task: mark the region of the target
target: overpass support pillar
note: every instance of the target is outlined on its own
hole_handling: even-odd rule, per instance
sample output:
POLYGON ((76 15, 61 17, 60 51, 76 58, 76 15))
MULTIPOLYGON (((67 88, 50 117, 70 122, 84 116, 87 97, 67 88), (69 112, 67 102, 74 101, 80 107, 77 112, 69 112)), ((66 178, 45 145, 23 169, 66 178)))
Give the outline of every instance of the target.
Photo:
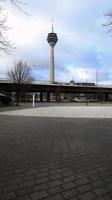
POLYGON ((40 92, 40 102, 43 102, 43 92, 40 92))
POLYGON ((108 94, 106 92, 105 95, 104 100, 107 101, 108 101, 108 94))
POLYGON ((51 101, 50 100, 50 94, 51 93, 47 92, 47 102, 51 101))

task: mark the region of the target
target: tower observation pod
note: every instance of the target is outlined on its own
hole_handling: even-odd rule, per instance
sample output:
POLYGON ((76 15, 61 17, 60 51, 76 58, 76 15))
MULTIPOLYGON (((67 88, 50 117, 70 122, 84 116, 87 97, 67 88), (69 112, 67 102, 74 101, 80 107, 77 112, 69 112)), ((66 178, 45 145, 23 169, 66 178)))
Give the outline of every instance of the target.
POLYGON ((50 46, 51 49, 50 52, 51 50, 50 55, 50 82, 53 83, 54 83, 55 79, 54 78, 54 48, 58 40, 57 34, 53 32, 55 31, 54 30, 53 23, 52 24, 52 32, 48 34, 47 40, 50 46))

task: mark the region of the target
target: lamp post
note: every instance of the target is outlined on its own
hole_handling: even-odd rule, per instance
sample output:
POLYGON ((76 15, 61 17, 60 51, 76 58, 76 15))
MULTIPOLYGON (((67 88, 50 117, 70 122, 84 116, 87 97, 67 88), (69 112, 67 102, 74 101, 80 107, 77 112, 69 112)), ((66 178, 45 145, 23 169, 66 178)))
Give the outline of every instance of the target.
MULTIPOLYGON (((86 105, 88 105, 88 99, 87 86, 88 78, 86 76, 86 105)), ((88 71, 85 71, 86 74, 88 74, 88 71)))
POLYGON ((99 79, 98 81, 99 77, 98 70, 96 70, 96 86, 98 86, 98 83, 99 79))
MULTIPOLYGON (((35 107, 36 95, 34 92, 32 95, 32 107, 34 108, 35 107)), ((34 68, 37 66, 34 64, 31 66, 34 68)))
POLYGON ((33 101, 32 106, 35 107, 35 94, 33 92, 33 101))

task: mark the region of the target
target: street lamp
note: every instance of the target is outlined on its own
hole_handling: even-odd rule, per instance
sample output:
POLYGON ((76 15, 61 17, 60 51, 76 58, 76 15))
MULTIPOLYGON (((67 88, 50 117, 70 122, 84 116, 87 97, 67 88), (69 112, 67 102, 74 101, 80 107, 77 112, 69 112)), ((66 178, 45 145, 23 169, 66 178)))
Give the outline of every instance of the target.
POLYGON ((99 77, 98 70, 96 70, 96 86, 98 86, 99 77))
MULTIPOLYGON (((35 106, 36 96, 35 95, 37 94, 33 93, 32 96, 32 105, 33 109, 35 106)), ((32 67, 34 67, 35 69, 36 65, 34 63, 32 67)))
MULTIPOLYGON (((88 77, 86 77, 86 105, 88 105, 88 98, 87 87, 88 77)), ((88 74, 88 71, 85 71, 86 74, 88 74)))

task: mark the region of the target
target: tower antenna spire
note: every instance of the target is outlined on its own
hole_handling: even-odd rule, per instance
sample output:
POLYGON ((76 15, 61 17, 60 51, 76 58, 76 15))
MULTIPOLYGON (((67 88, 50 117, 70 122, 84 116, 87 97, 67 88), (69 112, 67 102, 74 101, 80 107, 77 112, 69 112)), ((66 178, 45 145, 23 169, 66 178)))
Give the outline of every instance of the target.
POLYGON ((52 21, 52 33, 54 33, 54 27, 53 22, 54 24, 53 18, 52 21))

